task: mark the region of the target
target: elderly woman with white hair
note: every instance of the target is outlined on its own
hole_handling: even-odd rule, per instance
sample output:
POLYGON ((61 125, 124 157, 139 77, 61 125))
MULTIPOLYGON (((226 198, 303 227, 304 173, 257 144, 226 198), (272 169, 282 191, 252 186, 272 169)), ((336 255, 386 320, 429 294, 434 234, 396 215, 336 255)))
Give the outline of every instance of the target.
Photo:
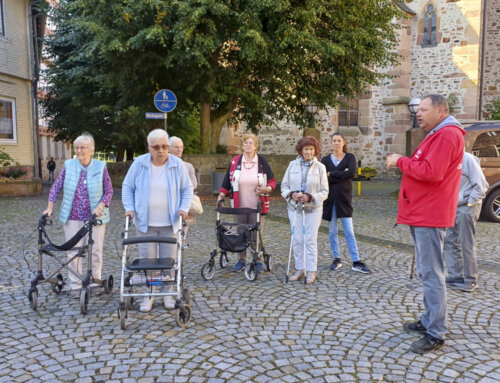
MULTIPOLYGON (((109 213, 108 209, 113 193, 113 189, 105 162, 93 159, 95 145, 93 137, 89 133, 84 133, 74 140, 73 147, 75 154, 75 158, 65 161, 64 168, 51 188, 49 195, 48 204, 44 214, 52 215, 54 205, 61 190, 63 190, 63 197, 58 218, 62 222, 66 241, 72 238, 90 218, 92 214, 96 214, 100 224, 94 227, 92 235, 94 242, 92 249, 92 282, 89 287, 96 287, 101 285, 101 276, 104 238, 106 225, 109 221, 109 213)), ((72 296, 79 297, 82 284, 81 279, 69 271, 68 276, 72 296)), ((82 275, 82 257, 76 257, 68 266, 78 275, 82 275)), ((67 255, 70 260, 78 251, 67 251, 67 255)), ((76 246, 83 246, 88 237, 84 237, 76 246)))
MULTIPOLYGON (((168 141, 169 143, 169 150, 171 154, 181 159, 182 159, 182 156, 184 148, 182 139, 176 136, 171 136, 168 141)), ((187 171, 188 171, 189 177, 193 186, 193 190, 195 191, 198 185, 194 167, 190 162, 183 161, 187 171)), ((186 241, 187 236, 190 226, 197 222, 195 216, 188 215, 188 217, 186 220, 186 227, 184 228, 183 247, 188 249, 189 245, 186 241)))
MULTIPOLYGON (((129 216, 134 222, 138 236, 158 236, 175 237, 175 233, 180 229, 178 217, 182 215, 186 220, 192 199, 193 189, 188 173, 181 159, 169 154, 168 135, 166 131, 159 129, 155 129, 148 134, 147 139, 149 152, 136 158, 129 169, 122 185, 122 201, 125 211, 125 216, 129 216)), ((140 258, 170 258, 174 261, 176 254, 176 245, 163 243, 143 243, 138 245, 140 258)), ((153 296, 146 296, 140 305, 140 311, 149 313, 154 302, 153 296)), ((163 304, 166 309, 175 308, 175 301, 172 296, 163 296, 163 304)), ((153 291, 144 285, 145 293, 153 291)))

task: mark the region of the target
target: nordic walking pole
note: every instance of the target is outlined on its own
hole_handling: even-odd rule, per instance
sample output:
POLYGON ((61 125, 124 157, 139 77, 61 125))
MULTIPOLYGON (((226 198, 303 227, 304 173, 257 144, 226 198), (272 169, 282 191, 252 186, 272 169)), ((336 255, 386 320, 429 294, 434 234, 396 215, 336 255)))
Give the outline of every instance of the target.
POLYGON ((295 226, 296 213, 297 207, 297 203, 295 203, 294 208, 293 218, 291 224, 291 235, 288 262, 286 274, 285 283, 288 283, 289 279, 289 272, 291 260, 292 251, 293 241, 295 226))
POLYGON ((306 257, 306 249, 305 236, 306 232, 305 219, 305 212, 303 203, 301 203, 302 211, 302 232, 303 238, 302 236, 303 244, 303 255, 304 275, 304 284, 307 284, 307 276, 306 257))

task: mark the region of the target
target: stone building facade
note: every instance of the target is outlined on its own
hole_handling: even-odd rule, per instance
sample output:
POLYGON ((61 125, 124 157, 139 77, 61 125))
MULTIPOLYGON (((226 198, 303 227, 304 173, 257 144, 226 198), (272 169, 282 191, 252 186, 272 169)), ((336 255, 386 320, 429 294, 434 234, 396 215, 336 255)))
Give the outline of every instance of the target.
MULTIPOLYGON (((401 59, 398 66, 384 69, 392 77, 373 87, 356 101, 355 110, 347 113, 357 112, 356 124, 346 123, 345 112, 336 107, 323 109, 317 113, 315 126, 318 131, 324 154, 328 153, 330 137, 333 132, 339 131, 346 136, 349 150, 354 153, 363 166, 375 167, 381 175, 385 174, 384 160, 388 154, 394 152, 405 154, 407 150, 406 137, 412 123, 408 107, 409 99, 421 97, 430 93, 440 93, 452 100, 453 113, 461 122, 484 119, 486 107, 496 98, 500 98, 500 0, 414 0, 400 3, 401 8, 407 13, 408 18, 395 21, 405 27, 400 30, 400 43, 398 49, 401 59)), ((261 143, 260 152, 264 154, 293 154, 296 141, 303 135, 304 129, 289 123, 278 123, 276 127, 260 129, 259 136, 261 143)), ((227 145, 230 153, 238 151, 239 138, 246 127, 242 126, 235 128, 224 128, 220 143, 227 145)))

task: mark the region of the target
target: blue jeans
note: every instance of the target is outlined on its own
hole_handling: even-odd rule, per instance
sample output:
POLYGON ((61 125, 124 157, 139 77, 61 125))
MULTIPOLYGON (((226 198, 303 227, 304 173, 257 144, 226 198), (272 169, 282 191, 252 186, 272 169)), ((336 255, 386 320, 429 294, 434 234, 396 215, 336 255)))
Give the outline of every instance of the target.
MULTIPOLYGON (((354 232, 353 228, 353 224, 352 217, 344 217, 340 218, 342 225, 347 244, 347 247, 350 254, 353 262, 359 261, 359 254, 354 232)), ((332 218, 329 225, 329 238, 332 251, 334 258, 339 259, 340 255, 338 235, 338 228, 336 212, 334 203, 332 214, 332 218)))

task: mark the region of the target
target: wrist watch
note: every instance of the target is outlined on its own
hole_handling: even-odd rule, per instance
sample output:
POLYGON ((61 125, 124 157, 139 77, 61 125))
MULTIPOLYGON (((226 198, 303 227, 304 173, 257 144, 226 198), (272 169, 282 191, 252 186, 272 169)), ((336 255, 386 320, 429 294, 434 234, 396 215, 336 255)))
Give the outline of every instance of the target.
POLYGON ((469 203, 467 203, 468 208, 469 207, 471 207, 475 204, 469 203))

